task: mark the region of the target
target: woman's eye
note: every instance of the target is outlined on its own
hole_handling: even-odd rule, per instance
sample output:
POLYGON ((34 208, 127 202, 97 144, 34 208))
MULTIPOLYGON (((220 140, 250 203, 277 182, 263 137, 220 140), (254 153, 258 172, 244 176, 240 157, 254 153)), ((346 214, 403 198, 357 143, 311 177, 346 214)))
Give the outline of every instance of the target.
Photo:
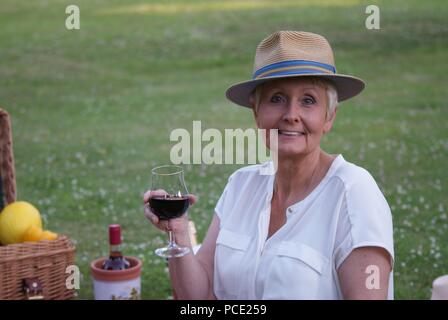
POLYGON ((282 97, 279 95, 274 95, 273 97, 272 95, 271 102, 276 103, 278 103, 282 101, 282 97))
POLYGON ((311 97, 306 97, 303 99, 303 103, 306 105, 310 105, 315 103, 315 99, 311 97))

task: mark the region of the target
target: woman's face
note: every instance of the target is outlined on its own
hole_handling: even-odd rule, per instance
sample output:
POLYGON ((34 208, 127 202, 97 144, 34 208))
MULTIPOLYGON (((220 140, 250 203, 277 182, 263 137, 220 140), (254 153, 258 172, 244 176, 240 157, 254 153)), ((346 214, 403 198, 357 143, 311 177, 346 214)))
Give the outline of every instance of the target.
MULTIPOLYGON (((311 153, 319 147, 322 136, 330 130, 334 121, 336 110, 327 120, 327 96, 326 91, 322 86, 315 85, 309 79, 301 78, 292 78, 271 81, 264 84, 260 98, 260 103, 256 112, 254 108, 254 113, 257 125, 261 129, 278 129, 278 153, 279 157, 284 157, 305 155, 311 153)), ((269 138, 266 145, 270 148, 269 138)))

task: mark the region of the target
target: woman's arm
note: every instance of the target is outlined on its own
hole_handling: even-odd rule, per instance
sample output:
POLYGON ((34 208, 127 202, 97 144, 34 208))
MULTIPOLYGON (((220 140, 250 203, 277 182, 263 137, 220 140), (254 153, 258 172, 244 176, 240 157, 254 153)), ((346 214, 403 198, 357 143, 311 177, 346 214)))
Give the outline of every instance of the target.
POLYGON ((389 253, 384 249, 380 247, 362 247, 353 250, 341 265, 338 270, 338 274, 341 288, 344 299, 357 299, 361 300, 374 299, 387 299, 389 281, 389 277, 391 270, 391 262, 389 253))
MULTIPOLYGON (((199 250, 195 256, 191 253, 181 258, 174 258, 169 260, 169 268, 172 285, 176 293, 178 299, 216 299, 213 292, 213 279, 214 259, 216 242, 219 231, 219 218, 215 214, 206 236, 199 250)), ((182 246, 191 246, 189 238, 180 239, 176 238, 177 243, 182 246)))
MULTIPOLYGON (((188 230, 188 215, 185 214, 178 218, 167 220, 161 220, 152 212, 148 202, 151 197, 165 194, 164 190, 155 190, 145 192, 143 201, 145 205, 144 210, 146 218, 156 227, 163 231, 171 230, 178 245, 190 248, 190 253, 182 257, 169 259, 169 268, 173 289, 178 299, 211 299, 215 298, 213 292, 213 279, 214 257, 216 242, 219 231, 220 222, 218 216, 214 215, 213 219, 203 243, 198 253, 194 256, 188 230)), ((193 205, 197 200, 195 195, 189 195, 190 205, 193 205)))

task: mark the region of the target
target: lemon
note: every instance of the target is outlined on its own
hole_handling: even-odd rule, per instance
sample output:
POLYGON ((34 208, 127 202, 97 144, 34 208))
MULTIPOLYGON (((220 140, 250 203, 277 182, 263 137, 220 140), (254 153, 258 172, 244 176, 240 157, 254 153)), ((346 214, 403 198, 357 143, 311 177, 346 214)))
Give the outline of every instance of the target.
POLYGON ((40 240, 54 240, 56 239, 58 235, 57 234, 47 230, 45 230, 44 232, 43 230, 40 240))
POLYGON ((42 230, 42 228, 34 226, 31 226, 24 235, 23 242, 37 242, 43 240, 53 240, 57 239, 57 234, 48 230, 42 230))
POLYGON ((31 226, 42 228, 42 220, 39 211, 30 203, 23 201, 17 201, 19 202, 14 202, 5 207, 0 214, 0 243, 5 245, 9 244, 22 242, 26 233, 31 226))
POLYGON ((33 225, 27 230, 23 238, 23 242, 35 242, 40 241, 43 235, 43 231, 42 228, 38 227, 33 225))

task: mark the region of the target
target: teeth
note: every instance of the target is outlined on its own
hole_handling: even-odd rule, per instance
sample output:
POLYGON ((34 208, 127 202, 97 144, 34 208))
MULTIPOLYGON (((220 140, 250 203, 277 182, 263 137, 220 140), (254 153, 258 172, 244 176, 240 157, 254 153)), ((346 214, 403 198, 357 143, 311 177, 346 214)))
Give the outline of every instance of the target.
POLYGON ((296 136, 303 135, 303 133, 294 131, 286 131, 280 130, 278 131, 280 135, 281 134, 291 136, 296 136))

